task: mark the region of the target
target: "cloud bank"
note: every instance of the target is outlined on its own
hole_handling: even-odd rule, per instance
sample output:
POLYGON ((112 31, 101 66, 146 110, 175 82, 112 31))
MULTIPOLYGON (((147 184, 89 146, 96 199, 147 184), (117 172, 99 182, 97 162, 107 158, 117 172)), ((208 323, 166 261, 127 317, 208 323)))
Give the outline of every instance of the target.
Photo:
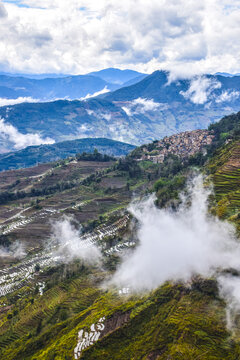
POLYGON ((0 63, 3 71, 73 73, 84 73, 111 66, 134 69, 150 73, 158 69, 168 69, 180 74, 214 73, 218 71, 223 71, 233 73, 239 71, 240 63, 240 44, 238 40, 240 36, 239 18, 240 14, 240 6, 238 2, 233 0, 206 0, 201 2, 181 0, 177 1, 171 0, 151 0, 147 2, 143 0, 125 0, 118 2, 111 0, 84 0, 80 2, 76 0, 42 0, 41 2, 33 0, 21 0, 13 2, 3 0, 0 7, 0 63))
POLYGON ((6 141, 12 143, 15 150, 19 150, 24 148, 28 146, 46 144, 52 144, 56 142, 52 139, 48 137, 46 138, 42 138, 39 134, 35 133, 31 133, 23 134, 18 131, 18 129, 11 124, 7 123, 3 118, 0 118, 0 138, 1 138, 6 141))
POLYGON ((42 102, 38 99, 36 99, 29 97, 19 97, 15 99, 0 98, 0 107, 3 106, 8 106, 23 103, 33 103, 42 102))

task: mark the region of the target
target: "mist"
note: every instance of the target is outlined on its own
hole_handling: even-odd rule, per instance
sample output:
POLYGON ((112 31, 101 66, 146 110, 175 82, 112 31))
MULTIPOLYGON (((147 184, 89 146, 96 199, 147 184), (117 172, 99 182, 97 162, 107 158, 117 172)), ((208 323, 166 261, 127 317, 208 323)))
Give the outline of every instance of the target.
POLYGON ((0 246, 0 257, 13 257, 18 259, 23 258, 26 254, 24 246, 21 242, 17 241, 16 242, 12 244, 8 247, 0 246))
POLYGON ((61 256, 64 262, 68 262, 74 259, 81 259, 84 263, 95 264, 100 264, 101 260, 101 253, 97 246, 89 241, 83 240, 82 237, 81 228, 72 217, 68 216, 63 216, 61 219, 53 223, 52 222, 53 238, 58 245, 57 253, 61 256))
MULTIPOLYGON (((202 177, 198 176, 188 185, 187 194, 182 195, 182 204, 176 212, 170 209, 159 209, 154 205, 155 197, 153 196, 139 203, 131 205, 129 210, 138 221, 139 225, 137 236, 139 240, 139 244, 134 251, 124 258, 119 268, 111 280, 111 284, 128 287, 133 291, 152 290, 167 281, 181 281, 186 282, 190 281, 194 275, 200 275, 204 277, 215 276, 220 276, 222 270, 230 268, 240 270, 240 246, 237 240, 234 227, 228 223, 220 220, 216 217, 210 215, 208 211, 208 198, 212 190, 204 187, 202 177)), ((229 282, 227 277, 222 278, 220 285, 222 295, 228 300, 226 295, 229 282)), ((236 285, 239 291, 234 290, 235 283, 231 283, 232 292, 236 295, 236 301, 240 308, 240 278, 236 285)))

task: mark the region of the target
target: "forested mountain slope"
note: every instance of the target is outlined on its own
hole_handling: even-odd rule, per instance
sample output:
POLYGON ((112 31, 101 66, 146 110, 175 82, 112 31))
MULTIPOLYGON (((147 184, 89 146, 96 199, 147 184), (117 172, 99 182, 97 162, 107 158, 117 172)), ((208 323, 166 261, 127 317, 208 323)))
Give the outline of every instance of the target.
POLYGON ((22 168, 34 166, 40 163, 44 163, 64 159, 71 156, 75 156, 78 153, 84 153, 82 152, 92 153, 96 148, 100 153, 112 156, 120 156, 127 155, 127 153, 134 149, 134 146, 129 144, 108 139, 100 138, 86 138, 82 139, 71 140, 54 144, 35 146, 28 147, 17 152, 9 153, 0 155, 0 171, 4 170, 22 168))

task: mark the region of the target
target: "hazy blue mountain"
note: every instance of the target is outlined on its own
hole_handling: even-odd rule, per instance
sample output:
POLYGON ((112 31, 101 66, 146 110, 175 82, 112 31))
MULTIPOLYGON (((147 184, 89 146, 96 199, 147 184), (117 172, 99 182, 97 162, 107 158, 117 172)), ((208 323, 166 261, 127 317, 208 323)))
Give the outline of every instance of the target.
POLYGON ((122 70, 115 68, 108 68, 98 71, 89 73, 88 75, 91 75, 96 76, 106 81, 107 82, 119 85, 125 85, 128 81, 136 79, 135 83, 141 79, 141 78, 147 76, 147 74, 144 74, 136 71, 125 69, 127 70, 122 70), (135 78, 140 78, 138 77, 142 77, 138 80, 135 78))
POLYGON ((25 73, 20 73, 2 72, 0 70, 0 75, 10 76, 13 77, 21 77, 33 79, 38 79, 55 78, 59 78, 73 76, 70 74, 64 74, 58 73, 60 74, 54 73, 43 73, 39 74, 25 73))
MULTIPOLYGON (((182 95, 189 89, 189 88, 193 80, 179 80, 169 83, 168 80, 169 73, 165 71, 157 71, 146 77, 141 81, 128 87, 124 87, 115 91, 105 95, 105 98, 111 101, 130 101, 139 98, 153 99, 153 100, 169 104, 177 101, 183 104, 205 105, 207 101, 201 104, 201 103, 191 101, 182 95)), ((209 100, 220 95, 224 91, 240 91, 240 76, 228 77, 217 75, 216 76, 210 75, 206 75, 200 79, 208 79, 210 89, 212 83, 219 84, 219 87, 213 88, 210 94, 208 91, 208 87, 206 90, 209 100)), ((204 88, 205 84, 199 81, 198 87, 199 91, 201 86, 203 87, 202 91, 205 91, 204 88)), ((240 98, 237 99, 238 103, 240 98)))
POLYGON ((124 83, 122 87, 130 86, 139 82, 144 79, 144 78, 148 76, 149 75, 143 74, 141 75, 140 75, 131 79, 124 83))
MULTIPOLYGON (((126 119, 127 121, 128 118, 124 111, 120 109, 111 102, 104 99, 92 99, 88 101, 74 101, 62 100, 44 103, 22 103, 17 105, 0 107, 0 117, 4 118, 6 122, 10 123, 16 127, 18 131, 24 134, 38 132, 44 137, 49 136, 57 141, 64 140, 71 138, 96 136, 94 134, 96 127, 102 128, 102 134, 109 128, 109 125, 113 125, 115 120, 108 118, 112 114, 117 120, 126 119)), ((99 134, 98 137, 104 137, 99 134)), ((100 128, 98 132, 100 133, 100 128)))
MULTIPOLYGON (((191 79, 168 82, 168 73, 163 71, 157 71, 132 86, 123 87, 110 93, 105 94, 103 98, 95 98, 84 101, 57 101, 45 103, 22 104, 0 108, 0 115, 6 122, 16 127, 21 134, 38 134, 43 138, 50 137, 57 142, 82 137, 103 137, 138 145, 183 131, 204 128, 226 115, 236 112, 240 109, 240 76, 229 77, 208 75, 191 79)), ((14 144, 8 141, 7 136, 0 136, 4 150, 14 151, 14 144)))
POLYGON ((86 138, 82 139, 78 139, 69 141, 66 141, 50 145, 30 146, 19 151, 0 155, 0 171, 14 169, 29 167, 36 165, 38 163, 44 163, 66 158, 70 156, 74 156, 78 153, 84 153, 82 152, 92 153, 96 148, 101 154, 105 154, 118 157, 126 155, 135 148, 135 146, 121 142, 103 138, 86 138))
POLYGON ((31 74, 22 74, 0 73, 0 98, 15 99, 19 97, 29 97, 43 101, 59 99, 77 99, 100 92, 104 89, 115 90, 124 85, 125 82, 131 81, 130 84, 133 84, 139 81, 147 75, 131 70, 110 69, 112 68, 85 75, 44 74, 39 75, 31 74))
POLYGON ((93 76, 87 75, 71 76, 59 78, 32 79, 28 78, 0 75, 0 98, 7 98, 28 97, 43 100, 50 100, 60 98, 77 99, 100 91, 106 88, 112 91, 118 87, 114 84, 111 84, 100 78, 93 76))
POLYGON ((180 93, 181 90, 187 91, 187 81, 182 81, 181 86, 177 86, 172 84, 166 87, 168 80, 168 73, 164 71, 156 71, 139 82, 130 86, 122 88, 111 93, 105 96, 105 98, 111 101, 130 101, 139 98, 139 97, 148 99, 152 99, 157 101, 161 101, 167 103, 177 100, 185 102, 184 98, 180 93))
POLYGON ((0 84, 0 98, 16 99, 17 98, 22 96, 22 91, 18 89, 16 89, 6 86, 1 86, 0 84))

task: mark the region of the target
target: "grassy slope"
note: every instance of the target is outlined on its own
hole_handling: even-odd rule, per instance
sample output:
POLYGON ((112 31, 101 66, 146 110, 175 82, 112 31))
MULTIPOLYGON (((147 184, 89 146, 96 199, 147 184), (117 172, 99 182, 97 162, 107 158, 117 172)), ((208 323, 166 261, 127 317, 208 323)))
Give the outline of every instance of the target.
POLYGON ((21 300, 17 301, 15 307, 19 307, 19 312, 8 323, 9 329, 1 339, 1 345, 8 345, 7 349, 2 352, 1 358, 19 360, 26 359, 45 359, 52 360, 73 359, 73 349, 76 345, 77 334, 80 329, 89 330, 90 326, 102 316, 110 318, 115 314, 125 313, 131 311, 130 319, 127 324, 105 336, 93 346, 84 351, 81 358, 86 360, 97 359, 158 359, 182 359, 186 360, 198 358, 209 359, 236 359, 239 350, 226 330, 224 321, 225 317, 224 304, 218 297, 212 282, 196 282, 191 290, 179 285, 173 285, 167 284, 151 294, 141 298, 130 298, 126 300, 111 292, 104 293, 97 290, 96 285, 88 280, 82 275, 78 275, 77 279, 63 282, 46 291, 42 297, 36 294, 34 304, 31 303, 29 298, 25 298, 25 302, 21 310, 21 300), (65 313, 68 319, 62 320, 65 313))

